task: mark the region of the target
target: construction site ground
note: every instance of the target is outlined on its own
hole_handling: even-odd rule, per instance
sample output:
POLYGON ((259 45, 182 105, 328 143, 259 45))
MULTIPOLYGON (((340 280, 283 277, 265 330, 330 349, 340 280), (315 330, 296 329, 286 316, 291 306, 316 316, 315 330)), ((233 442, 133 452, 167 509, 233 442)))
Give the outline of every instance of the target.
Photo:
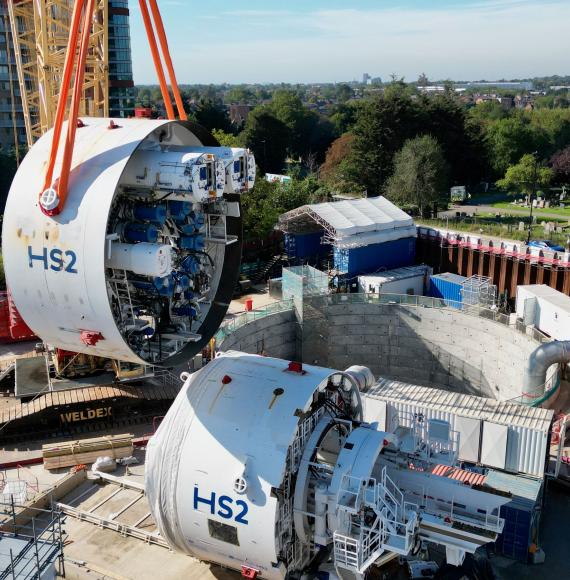
MULTIPOLYGON (((131 489, 118 489, 114 483, 102 483, 89 479, 58 501, 102 520, 99 524, 66 516, 65 530, 67 537, 65 548, 66 578, 90 579, 143 580, 190 578, 194 580, 235 580, 240 574, 201 562, 158 545, 151 545, 142 539, 121 533, 107 527, 103 521, 118 522, 153 534, 157 529, 151 516, 146 517, 150 511, 146 497, 141 493, 131 489)), ((546 553, 546 563, 539 565, 526 565, 496 555, 490 559, 499 580, 567 577, 568 558, 566 526, 570 518, 570 487, 563 483, 551 484, 547 491, 539 543, 546 553)), ((29 498, 53 488, 67 474, 69 470, 47 471, 40 464, 0 471, 0 476, 7 480, 24 480, 28 484, 29 498)), ((0 464, 40 458, 43 440, 16 445, 0 449, 0 464)), ((275 301, 261 286, 252 292, 232 302, 227 318, 238 316, 245 311, 245 303, 249 298, 253 299, 253 309, 262 308, 275 301)), ((120 468, 112 474, 135 484, 144 485, 144 445, 134 452, 140 464, 128 468, 120 468)), ((33 349, 35 342, 0 346, 0 365, 11 358, 25 355, 33 349)), ((132 433, 141 442, 153 432, 151 423, 113 429, 109 434, 132 433)), ((557 413, 570 411, 570 384, 563 383, 559 396, 550 405, 557 413)), ((9 404, 10 397, 1 397, 0 405, 9 404)), ((90 435, 80 435, 66 439, 83 439, 90 435)), ((570 448, 566 447, 563 453, 570 456, 570 448)), ((59 439, 49 438, 51 444, 59 439)))
POLYGON ((251 299, 253 309, 260 309, 279 300, 270 295, 266 284, 260 284, 252 287, 252 289, 246 294, 232 300, 228 312, 228 316, 225 318, 232 318, 246 311, 246 302, 251 299))
MULTIPOLYGON (((64 550, 67 579, 95 579, 138 580, 191 578, 195 580, 207 580, 211 579, 226 580, 240 578, 238 574, 204 563, 182 554, 176 553, 159 545, 151 545, 143 540, 106 528, 103 520, 114 521, 131 526, 140 521, 137 528, 150 533, 156 532, 156 526, 151 516, 147 500, 141 492, 111 483, 105 483, 89 478, 58 501, 99 518, 102 523, 91 523, 68 515, 64 525, 66 537, 64 550)), ((23 479, 28 483, 30 499, 37 491, 43 493, 56 487, 70 471, 66 469, 46 471, 41 464, 28 467, 6 470, 2 473, 7 480, 23 479)), ((144 450, 136 450, 135 455, 141 463, 128 468, 120 467, 112 474, 140 485, 144 484, 144 450)))
MULTIPOLYGON (((146 533, 155 534, 156 528, 146 498, 140 490, 128 488, 129 484, 139 487, 144 486, 144 467, 145 451, 143 447, 134 451, 139 463, 128 468, 120 467, 110 475, 125 482, 125 487, 88 478, 58 501, 82 512, 84 518, 100 518, 100 521, 86 521, 67 515, 64 527, 66 534, 65 549, 66 577, 79 579, 152 580, 173 580, 186 577, 195 580, 234 580, 240 577, 238 573, 199 561, 159 545, 151 545, 143 539, 109 528, 114 522, 134 527, 146 533)), ((498 556, 491 556, 492 566, 500 580, 567 577, 567 536, 565 531, 570 515, 570 489, 551 484, 547 493, 540 543, 546 554, 546 563, 539 565, 526 565, 498 556)), ((29 483, 31 497, 37 490, 43 492, 58 485, 69 470, 46 471, 41 464, 30 467, 3 471, 5 478, 12 479, 23 479, 29 483)))

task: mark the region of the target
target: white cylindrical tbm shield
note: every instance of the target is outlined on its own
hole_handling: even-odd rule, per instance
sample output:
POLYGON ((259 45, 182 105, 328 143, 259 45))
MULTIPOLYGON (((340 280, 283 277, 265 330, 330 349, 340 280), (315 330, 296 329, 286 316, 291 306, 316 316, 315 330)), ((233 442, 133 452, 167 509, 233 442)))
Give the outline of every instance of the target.
MULTIPOLYGON (((259 571, 262 577, 277 580, 285 578, 290 571, 298 570, 314 556, 314 551, 301 544, 294 531, 293 513, 294 477, 299 468, 302 452, 310 434, 321 420, 334 417, 342 407, 343 421, 361 420, 358 389, 350 377, 341 372, 309 365, 291 366, 287 361, 237 352, 227 352, 213 360, 201 370, 187 377, 185 384, 147 448, 145 472, 145 488, 151 511, 161 534, 175 550, 237 569, 244 565, 259 571)), ((320 524, 325 526, 322 500, 319 505, 320 524)))
MULTIPOLYGON (((123 118, 112 125, 108 119, 84 118, 76 137, 67 198, 60 215, 46 216, 38 205, 54 132, 47 132, 28 152, 15 176, 6 205, 3 224, 3 254, 6 279, 16 306, 29 327, 48 344, 62 349, 143 364, 177 364, 199 352, 216 331, 227 309, 238 275, 241 250, 241 226, 239 195, 225 194, 225 164, 222 158, 223 150, 206 130, 190 122, 123 118)), ((63 151, 59 151, 54 174, 58 176, 63 151)))

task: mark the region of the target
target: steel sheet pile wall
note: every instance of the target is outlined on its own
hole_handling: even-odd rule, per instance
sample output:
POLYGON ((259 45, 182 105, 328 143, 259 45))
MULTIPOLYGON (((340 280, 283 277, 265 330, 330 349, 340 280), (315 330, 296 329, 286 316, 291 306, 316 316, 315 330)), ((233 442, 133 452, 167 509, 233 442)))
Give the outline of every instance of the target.
POLYGON ((529 407, 522 405, 413 385, 385 379, 381 379, 366 395, 366 421, 378 421, 387 431, 393 431, 398 424, 409 426, 413 414, 420 413, 426 417, 448 421, 452 429, 460 432, 460 459, 493 467, 506 471, 540 477, 544 476, 548 437, 554 411, 546 409, 529 407))

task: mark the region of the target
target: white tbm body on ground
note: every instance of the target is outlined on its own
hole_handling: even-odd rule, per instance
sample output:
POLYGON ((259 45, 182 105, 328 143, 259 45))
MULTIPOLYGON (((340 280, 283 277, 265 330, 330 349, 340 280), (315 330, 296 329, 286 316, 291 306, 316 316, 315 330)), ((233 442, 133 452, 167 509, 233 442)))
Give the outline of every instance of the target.
POLYGON ((412 426, 385 433, 362 421, 362 392, 374 385, 370 371, 362 367, 352 367, 344 372, 232 351, 214 359, 202 370, 186 377, 185 385, 147 448, 146 490, 153 515, 162 535, 174 549, 237 569, 245 567, 266 578, 277 579, 296 575, 327 560, 358 579, 387 551, 407 555, 418 549, 423 538, 446 547, 448 563, 461 564, 465 554, 494 539, 504 526, 498 508, 509 499, 434 473, 435 466, 447 465, 452 468, 457 456, 458 438, 446 422, 415 417, 412 426))

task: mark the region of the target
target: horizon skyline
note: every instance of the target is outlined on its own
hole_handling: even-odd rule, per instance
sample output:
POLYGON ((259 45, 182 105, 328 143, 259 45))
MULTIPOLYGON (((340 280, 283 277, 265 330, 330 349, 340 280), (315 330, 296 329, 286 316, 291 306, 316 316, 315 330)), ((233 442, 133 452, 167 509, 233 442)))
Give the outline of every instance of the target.
MULTIPOLYGON (((570 4, 564 0, 463 0, 400 0, 354 0, 348 10, 340 0, 289 0, 286 10, 280 7, 281 3, 258 0, 243 0, 239 10, 231 10, 227 2, 214 0, 205 7, 192 0, 164 0, 160 3, 179 84, 321 84, 359 80, 364 72, 387 81, 393 73, 411 83, 423 72, 431 79, 474 79, 531 78, 541 76, 563 75, 568 65, 565 57, 570 47, 566 27, 570 19, 570 4), (521 38, 528 38, 533 41, 521 44, 521 38)), ((131 10, 131 28, 134 80, 137 85, 156 84, 154 69, 148 66, 150 55, 139 10, 131 10)))
MULTIPOLYGON (((300 85, 312 86, 319 85, 344 84, 355 83, 362 84, 362 79, 356 78, 351 79, 343 79, 336 81, 323 81, 317 82, 313 81, 299 82, 286 82, 282 81, 260 82, 237 82, 233 83, 227 82, 211 83, 189 82, 179 82, 179 86, 256 86, 287 85, 293 86, 300 85)), ((455 84, 486 84, 493 85, 501 83, 515 83, 530 82, 536 79, 541 79, 555 76, 567 78, 566 77, 570 78, 570 74, 566 75, 554 74, 550 75, 539 75, 531 78, 509 79, 474 79, 470 80, 438 79, 428 79, 431 86, 447 82, 451 82, 455 84)), ((158 80, 157 82, 139 83, 135 82, 135 86, 159 86, 158 80)), ((382 84, 388 84, 392 80, 382 77, 382 84)), ((404 79, 405 84, 416 84, 417 80, 415 81, 404 79)), ((372 79, 376 78, 371 74, 372 79)), ((570 87, 570 81, 568 86, 570 87)))

